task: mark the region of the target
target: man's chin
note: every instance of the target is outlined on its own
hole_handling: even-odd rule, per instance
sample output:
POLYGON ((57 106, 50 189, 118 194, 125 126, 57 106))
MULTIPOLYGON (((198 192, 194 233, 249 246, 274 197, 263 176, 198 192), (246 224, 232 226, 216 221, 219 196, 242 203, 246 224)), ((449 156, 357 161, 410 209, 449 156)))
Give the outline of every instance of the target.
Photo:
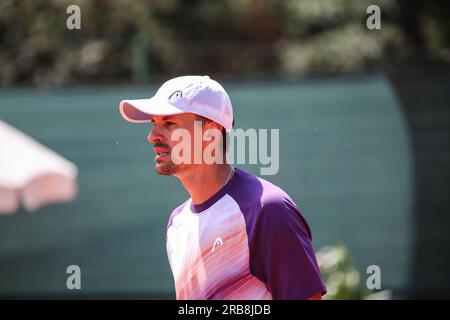
POLYGON ((175 175, 177 171, 176 167, 172 165, 172 166, 164 164, 159 164, 157 163, 155 167, 155 172, 161 175, 166 175, 171 176, 175 175))

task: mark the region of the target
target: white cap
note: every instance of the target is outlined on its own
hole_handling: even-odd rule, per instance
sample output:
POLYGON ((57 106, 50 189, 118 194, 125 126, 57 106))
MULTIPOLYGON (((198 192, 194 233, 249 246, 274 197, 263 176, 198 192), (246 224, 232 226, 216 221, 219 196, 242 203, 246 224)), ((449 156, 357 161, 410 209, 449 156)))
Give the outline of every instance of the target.
POLYGON ((148 99, 126 100, 121 101, 119 108, 122 116, 129 122, 139 123, 150 122, 153 115, 171 115, 183 113, 192 113, 203 116, 218 123, 228 131, 232 129, 233 125, 233 112, 230 99, 224 88, 217 82, 213 80, 208 76, 181 76, 167 81, 161 86, 153 97, 148 99))

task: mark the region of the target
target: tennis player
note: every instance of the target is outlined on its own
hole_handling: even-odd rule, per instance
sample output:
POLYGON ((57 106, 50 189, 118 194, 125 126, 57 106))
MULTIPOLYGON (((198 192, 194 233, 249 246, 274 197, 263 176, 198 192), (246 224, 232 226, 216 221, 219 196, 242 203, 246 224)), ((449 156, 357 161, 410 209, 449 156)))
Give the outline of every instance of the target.
POLYGON ((120 112, 127 121, 138 123, 151 122, 153 126, 148 138, 155 153, 156 173, 177 177, 191 197, 172 211, 167 226, 167 252, 174 279, 177 299, 321 299, 326 292, 313 248, 310 228, 294 201, 282 189, 267 181, 232 166, 226 162, 224 139, 234 124, 232 104, 228 95, 221 85, 207 76, 181 76, 165 82, 151 99, 125 100, 120 103, 120 112), (196 161, 194 157, 196 144, 204 150, 212 146, 222 152, 224 161, 196 161), (184 141, 186 148, 182 153, 192 161, 179 162, 180 152, 174 152, 175 148, 179 151, 180 140, 173 137, 175 132, 188 132, 190 141, 184 141), (194 134, 201 123, 201 135, 194 134))

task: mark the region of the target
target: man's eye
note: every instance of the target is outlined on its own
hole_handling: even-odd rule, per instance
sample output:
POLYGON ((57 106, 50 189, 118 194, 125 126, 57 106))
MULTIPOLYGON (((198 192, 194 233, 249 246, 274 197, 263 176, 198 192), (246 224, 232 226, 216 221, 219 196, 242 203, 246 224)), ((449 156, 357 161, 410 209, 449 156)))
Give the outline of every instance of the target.
POLYGON ((175 124, 175 123, 168 121, 167 122, 166 121, 164 125, 166 126, 164 127, 169 127, 175 124))

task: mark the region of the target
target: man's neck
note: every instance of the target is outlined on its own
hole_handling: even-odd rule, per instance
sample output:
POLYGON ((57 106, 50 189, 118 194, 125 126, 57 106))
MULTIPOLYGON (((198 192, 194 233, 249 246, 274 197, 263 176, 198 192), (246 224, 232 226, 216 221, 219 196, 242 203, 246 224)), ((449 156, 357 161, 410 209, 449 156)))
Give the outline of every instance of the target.
POLYGON ((233 172, 233 168, 228 164, 217 164, 215 165, 210 165, 200 166, 187 175, 178 177, 187 191, 188 191, 194 204, 200 204, 206 201, 216 193, 231 179, 233 172))

